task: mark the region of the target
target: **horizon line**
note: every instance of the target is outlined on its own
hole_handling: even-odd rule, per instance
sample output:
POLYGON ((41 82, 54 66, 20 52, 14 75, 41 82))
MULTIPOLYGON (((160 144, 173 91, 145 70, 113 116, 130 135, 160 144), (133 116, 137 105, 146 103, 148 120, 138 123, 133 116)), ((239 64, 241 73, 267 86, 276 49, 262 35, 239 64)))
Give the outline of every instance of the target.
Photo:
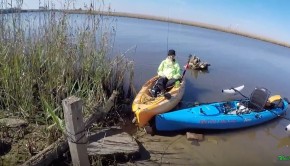
POLYGON ((96 14, 108 16, 124 17, 142 19, 159 21, 185 25, 193 26, 208 29, 224 32, 238 35, 267 42, 286 47, 290 48, 290 43, 273 39, 265 36, 256 35, 251 33, 239 31, 227 28, 226 28, 216 25, 193 21, 178 19, 171 18, 167 17, 158 16, 142 14, 131 13, 125 12, 101 11, 94 10, 90 10, 68 9, 22 9, 14 10, 0 9, 0 14, 24 12, 54 11, 58 11, 75 14, 96 14))

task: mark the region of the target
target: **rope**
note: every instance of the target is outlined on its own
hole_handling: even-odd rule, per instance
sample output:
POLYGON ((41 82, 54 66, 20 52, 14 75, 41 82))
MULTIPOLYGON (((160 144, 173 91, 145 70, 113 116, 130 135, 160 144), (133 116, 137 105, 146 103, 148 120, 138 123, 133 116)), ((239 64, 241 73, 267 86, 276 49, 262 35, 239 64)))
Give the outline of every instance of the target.
POLYGON ((164 150, 161 157, 161 166, 162 164, 162 160, 166 151, 167 151, 169 147, 179 140, 179 139, 183 137, 183 135, 180 136, 176 139, 174 140, 169 144, 168 145, 164 150))
POLYGON ((80 140, 86 136, 86 129, 78 132, 74 134, 71 133, 65 129, 64 135, 67 137, 69 142, 77 144, 86 144, 88 143, 88 139, 84 142, 80 142, 80 140), (74 140, 73 137, 74 136, 81 134, 82 132, 83 134, 76 140, 74 140))

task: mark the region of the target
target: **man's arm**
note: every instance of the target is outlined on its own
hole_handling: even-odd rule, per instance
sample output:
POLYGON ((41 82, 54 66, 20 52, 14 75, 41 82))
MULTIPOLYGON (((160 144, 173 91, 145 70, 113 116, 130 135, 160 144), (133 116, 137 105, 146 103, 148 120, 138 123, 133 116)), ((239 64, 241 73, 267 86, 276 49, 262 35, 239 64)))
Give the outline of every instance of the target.
POLYGON ((163 71, 164 67, 164 61, 162 61, 158 68, 157 72, 158 76, 159 76, 163 77, 164 75, 163 71))
POLYGON ((174 66, 175 68, 174 69, 174 73, 173 77, 174 79, 178 79, 181 78, 180 69, 180 67, 178 63, 177 62, 174 66))

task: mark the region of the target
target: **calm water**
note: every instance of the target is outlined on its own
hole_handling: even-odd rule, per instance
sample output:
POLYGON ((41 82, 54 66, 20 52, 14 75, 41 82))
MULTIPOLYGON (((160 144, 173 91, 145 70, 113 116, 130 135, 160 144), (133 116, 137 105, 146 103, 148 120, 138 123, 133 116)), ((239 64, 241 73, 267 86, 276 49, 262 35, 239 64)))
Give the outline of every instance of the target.
MULTIPOLYGON (((248 97, 255 87, 261 86, 269 89, 272 95, 279 94, 284 97, 290 98, 289 84, 290 80, 290 49, 265 42, 226 33, 211 30, 188 26, 140 19, 118 18, 114 48, 114 52, 126 52, 127 57, 135 61, 135 86, 137 91, 139 91, 143 83, 155 74, 159 64, 165 58, 168 49, 175 49, 177 53, 177 59, 181 66, 185 65, 189 54, 196 54, 203 61, 209 62, 211 65, 208 72, 196 72, 188 70, 186 74, 186 91, 182 100, 182 107, 185 107, 187 103, 191 103, 195 101, 203 102, 222 101, 231 99, 242 98, 241 96, 231 96, 220 93, 222 89, 238 86, 244 84, 246 88, 241 92, 248 97)), ((174 160, 175 164, 217 164, 226 165, 237 161, 241 164, 252 163, 270 165, 289 165, 290 161, 278 161, 278 155, 290 156, 290 133, 286 133, 284 129, 290 122, 280 118, 265 124, 245 129, 239 130, 205 134, 206 141, 201 142, 199 146, 192 145, 185 139, 179 140, 175 145, 171 145, 171 149, 182 148, 180 152, 181 156, 189 158, 180 161, 174 160), (195 159, 189 160, 190 156, 195 157, 195 159)), ((159 139, 159 143, 169 138, 154 136, 159 139)), ((290 114, 288 113, 286 118, 290 119, 290 114)), ((168 142, 163 146, 168 146, 168 142)), ((175 141, 173 137, 171 141, 175 141)))
MULTIPOLYGON (((290 77, 290 49, 272 44, 231 34, 200 28, 182 25, 140 19, 122 18, 117 18, 117 22, 114 22, 108 26, 115 26, 116 34, 112 48, 112 53, 124 53, 127 57, 135 62, 135 75, 134 82, 136 90, 139 91, 144 82, 155 75, 159 64, 166 56, 168 49, 175 49, 177 53, 177 60, 181 66, 185 65, 189 54, 195 54, 203 60, 211 64, 208 72, 199 72, 188 70, 185 77, 187 83, 185 92, 180 107, 185 107, 190 103, 197 101, 201 103, 206 102, 220 101, 243 98, 240 96, 231 96, 220 93, 222 89, 239 86, 243 84, 246 86, 242 92, 247 97, 255 87, 260 86, 268 88, 272 93, 272 95, 279 94, 290 99, 290 91, 289 87, 290 77)), ((155 160, 160 163, 160 159, 168 160, 167 164, 178 165, 242 165, 252 163, 252 164, 277 165, 290 165, 290 161, 279 161, 277 156, 290 156, 290 132, 286 133, 284 129, 290 122, 280 118, 265 124, 245 129, 230 131, 214 132, 205 134, 205 141, 201 142, 197 145, 193 145, 181 134, 169 137, 165 136, 146 136, 142 138, 144 148, 151 153, 151 160, 155 160), (165 156, 159 155, 165 151, 169 153, 165 156), (159 153, 155 153, 159 149, 159 153)), ((27 21, 27 25, 38 25, 42 18, 34 14, 24 14, 23 16, 32 21, 27 21)), ((71 19, 75 25, 81 25, 85 18, 83 15, 73 15, 71 19)), ((73 32, 79 28, 72 27, 73 32)), ((288 113, 286 118, 290 119, 290 114, 288 113)), ((148 158, 142 156, 143 160, 148 158)))

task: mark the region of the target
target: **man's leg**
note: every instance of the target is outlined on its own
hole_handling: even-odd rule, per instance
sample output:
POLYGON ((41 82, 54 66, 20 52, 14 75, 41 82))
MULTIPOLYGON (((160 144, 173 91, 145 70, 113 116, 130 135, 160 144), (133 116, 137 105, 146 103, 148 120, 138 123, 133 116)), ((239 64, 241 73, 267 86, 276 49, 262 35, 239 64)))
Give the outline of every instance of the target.
POLYGON ((154 97, 156 97, 158 93, 159 93, 165 90, 165 86, 168 79, 165 77, 160 77, 156 82, 154 86, 153 86, 151 91, 152 91, 154 97))
POLYGON ((175 79, 171 78, 173 79, 169 79, 167 82, 165 87, 168 88, 172 87, 176 84, 174 83, 179 79, 175 79))

